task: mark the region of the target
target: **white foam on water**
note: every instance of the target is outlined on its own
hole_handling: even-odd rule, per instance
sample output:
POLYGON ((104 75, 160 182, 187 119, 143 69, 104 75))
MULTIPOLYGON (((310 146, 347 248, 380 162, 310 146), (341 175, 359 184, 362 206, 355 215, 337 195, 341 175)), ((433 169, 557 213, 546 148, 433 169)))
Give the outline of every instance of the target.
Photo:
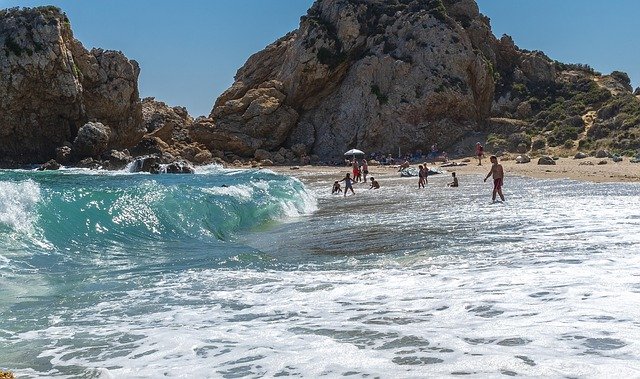
POLYGON ((30 179, 22 182, 0 182, 0 223, 8 226, 19 232, 27 232, 31 229, 36 217, 35 212, 35 208, 41 197, 40 188, 38 184, 30 179))

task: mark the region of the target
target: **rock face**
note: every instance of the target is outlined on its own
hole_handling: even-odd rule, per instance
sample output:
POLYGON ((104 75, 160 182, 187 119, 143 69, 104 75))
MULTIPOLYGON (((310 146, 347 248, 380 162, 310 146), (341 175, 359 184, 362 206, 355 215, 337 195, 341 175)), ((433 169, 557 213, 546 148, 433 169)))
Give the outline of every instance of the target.
MULTIPOLYGON (((452 0, 442 1, 318 0, 302 19, 299 28, 251 57, 237 73, 234 85, 217 99, 209 119, 195 123, 192 137, 214 150, 228 150, 243 157, 252 157, 258 149, 275 152, 282 147, 289 148, 301 144, 309 155, 316 154, 322 157, 338 157, 349 148, 356 147, 369 151, 414 151, 436 142, 446 147, 467 132, 479 128, 489 116, 494 93, 494 73, 496 42, 490 31, 488 19, 480 14, 474 1, 452 0)), ((527 67, 534 71, 537 62, 533 59, 527 67)))
POLYGON ((128 59, 120 52, 95 49, 88 51, 74 38, 66 15, 54 7, 42 7, 4 10, 0 11, 0 111, 0 158, 23 162, 43 161, 56 156, 56 149, 77 138, 79 128, 89 121, 98 121, 110 129, 108 148, 125 148, 135 145, 143 135, 141 106, 137 86, 139 68, 137 63, 128 59))

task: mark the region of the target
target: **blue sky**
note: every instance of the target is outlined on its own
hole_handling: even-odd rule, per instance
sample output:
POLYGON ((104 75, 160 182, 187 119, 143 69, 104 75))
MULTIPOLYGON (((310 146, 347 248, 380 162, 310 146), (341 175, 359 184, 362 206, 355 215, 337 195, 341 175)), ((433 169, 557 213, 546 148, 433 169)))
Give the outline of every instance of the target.
MULTIPOLYGON (((98 47, 123 51, 128 58, 137 60, 141 65, 140 92, 142 97, 153 96, 172 105, 185 105, 193 116, 208 115, 216 98, 233 83, 233 77, 249 56, 298 26, 300 18, 312 4, 312 0, 64 0, 0 0, 0 7, 54 5, 61 7, 69 15, 75 35, 87 48, 98 47)), ((640 40, 634 27, 640 14, 640 0, 477 0, 482 12, 491 18, 494 35, 510 34, 521 48, 544 51, 549 57, 568 63, 587 63, 605 74, 617 69, 630 74, 634 86, 638 86, 640 79, 640 40)))

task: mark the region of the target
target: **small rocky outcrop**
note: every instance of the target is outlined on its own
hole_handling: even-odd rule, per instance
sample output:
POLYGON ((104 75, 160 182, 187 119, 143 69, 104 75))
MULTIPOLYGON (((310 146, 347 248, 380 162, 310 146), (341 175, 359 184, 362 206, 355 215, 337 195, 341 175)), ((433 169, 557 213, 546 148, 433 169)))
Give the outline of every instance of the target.
POLYGON ((59 170, 61 167, 61 165, 57 162, 54 160, 49 160, 49 161, 41 165, 38 169, 39 171, 52 170, 59 170))
POLYGON ((531 159, 528 155, 520 155, 516 157, 516 163, 521 164, 528 163, 532 160, 531 159))
POLYGON ((556 163, 554 159, 552 157, 548 156, 543 156, 539 158, 537 164, 540 165, 556 165, 556 163))
POLYGON ((98 157, 107 150, 111 133, 111 129, 98 122, 88 122, 79 129, 76 137, 73 142, 72 153, 79 158, 94 157, 98 157))
POLYGON ((0 11, 0 107, 0 158, 27 163, 47 160, 56 156, 56 149, 75 139, 80 128, 90 120, 95 120, 110 128, 108 148, 122 148, 134 146, 143 135, 141 108, 137 84, 139 68, 137 63, 128 59, 120 52, 95 49, 88 51, 73 36, 68 17, 57 8, 49 6, 36 8, 14 8, 0 11))
POLYGON ((588 157, 588 155, 582 152, 579 152, 575 154, 574 159, 584 159, 588 157))

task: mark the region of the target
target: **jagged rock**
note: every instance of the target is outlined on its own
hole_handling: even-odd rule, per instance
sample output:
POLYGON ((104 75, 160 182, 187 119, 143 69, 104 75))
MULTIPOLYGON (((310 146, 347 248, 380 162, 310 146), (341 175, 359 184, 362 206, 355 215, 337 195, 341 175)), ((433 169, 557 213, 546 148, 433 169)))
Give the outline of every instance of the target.
POLYGON ((164 152, 169 150, 169 145, 161 139, 157 137, 145 136, 136 146, 131 149, 132 154, 136 156, 153 155, 153 154, 160 155, 164 152))
POLYGON ((588 155, 582 152, 579 152, 575 154, 574 159, 584 159, 588 157, 588 155))
POLYGON ((540 157, 537 164, 540 165, 556 165, 556 164, 555 160, 551 157, 549 156, 543 156, 541 157, 540 157))
POLYGON ((525 163, 529 163, 531 160, 529 156, 525 155, 520 155, 516 157, 516 163, 522 164, 525 163))
POLYGON ((41 165, 38 169, 39 171, 50 170, 59 170, 61 166, 57 161, 53 160, 49 160, 49 161, 41 165))
POLYGON ((164 170, 166 173, 177 174, 191 174, 195 172, 195 169, 187 162, 181 161, 177 161, 179 162, 173 162, 165 166, 164 170))
POLYGON ((105 161, 104 168, 111 170, 118 170, 122 169, 126 166, 133 161, 133 157, 129 154, 128 150, 119 151, 115 150, 112 150, 107 153, 102 155, 102 159, 105 161))
POLYGON ((101 162, 96 160, 92 158, 86 158, 79 161, 76 165, 77 167, 86 168, 93 169, 91 170, 96 170, 102 167, 102 166, 101 162))
POLYGON ((269 159, 265 159, 260 161, 260 166, 266 166, 264 167, 273 166, 274 164, 274 162, 269 159))
POLYGON ((598 150, 595 155, 596 158, 607 158, 611 156, 611 154, 606 150, 598 150))
POLYGON ((131 170, 133 172, 148 172, 154 174, 159 174, 161 171, 160 160, 158 156, 152 155, 144 156, 136 158, 133 163, 131 170))
POLYGON ((270 159, 272 155, 271 153, 265 150, 261 149, 257 149, 255 152, 254 157, 259 161, 270 159))
POLYGON ((188 130, 193 122, 193 118, 188 113, 184 107, 169 107, 163 102, 157 101, 153 98, 144 98, 142 101, 142 116, 147 135, 159 138, 168 144, 172 144, 174 141, 179 141, 190 142, 188 130))
POLYGON ((640 96, 640 87, 638 87, 634 90, 633 95, 636 96, 640 96))
POLYGON ((72 155, 72 150, 70 146, 64 145, 66 146, 61 146, 55 149, 56 159, 54 159, 62 164, 67 164, 71 161, 72 155))
POLYGON ((50 159, 56 155, 55 149, 65 142, 74 140, 79 128, 89 120, 96 120, 111 128, 109 148, 133 147, 142 135, 140 101, 138 96, 137 81, 139 70, 137 63, 129 60, 119 52, 94 49, 89 52, 73 36, 67 16, 54 6, 35 8, 14 8, 0 11, 0 35, 4 43, 0 45, 0 131, 0 156, 28 163, 34 161, 50 159))
POLYGON ((79 158, 92 157, 97 157, 106 151, 108 146, 111 133, 110 128, 98 122, 88 122, 80 128, 74 141, 72 150, 75 156, 79 158))

